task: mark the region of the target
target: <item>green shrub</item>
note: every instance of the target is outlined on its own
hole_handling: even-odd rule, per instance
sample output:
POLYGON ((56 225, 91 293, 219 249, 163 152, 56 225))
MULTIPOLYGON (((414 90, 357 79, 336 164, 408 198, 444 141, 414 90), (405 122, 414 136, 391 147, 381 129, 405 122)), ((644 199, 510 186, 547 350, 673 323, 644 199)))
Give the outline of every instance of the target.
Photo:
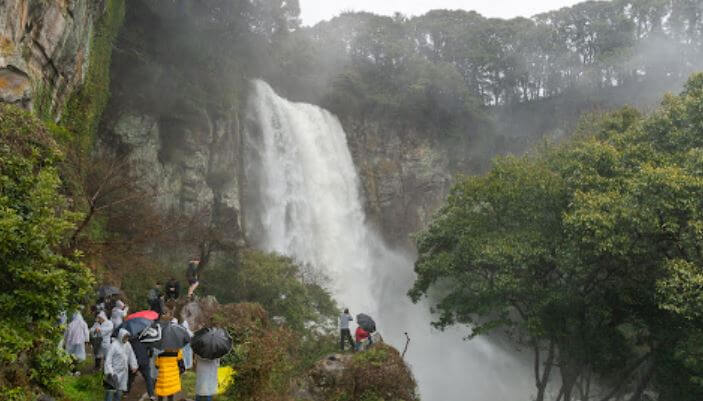
POLYGON ((92 285, 92 277, 87 268, 77 261, 78 254, 72 255, 61 247, 66 235, 73 227, 79 215, 65 211, 67 201, 58 191, 61 184, 55 164, 60 155, 55 144, 42 123, 25 111, 9 105, 1 105, 0 110, 0 389, 0 399, 21 399, 22 388, 38 386, 55 391, 57 387, 56 379, 68 366, 69 360, 66 354, 57 347, 64 329, 56 323, 59 312, 75 310, 92 285))

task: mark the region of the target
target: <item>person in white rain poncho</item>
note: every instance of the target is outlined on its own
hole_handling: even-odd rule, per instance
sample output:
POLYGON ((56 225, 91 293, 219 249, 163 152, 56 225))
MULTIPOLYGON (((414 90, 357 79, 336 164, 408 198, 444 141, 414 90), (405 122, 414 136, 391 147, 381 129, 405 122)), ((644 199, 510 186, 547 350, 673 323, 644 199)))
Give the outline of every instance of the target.
POLYGON ((120 401, 123 392, 127 391, 128 385, 129 371, 136 372, 138 367, 137 359, 129 342, 129 332, 123 329, 118 332, 117 338, 113 340, 107 353, 105 358, 104 371, 104 379, 106 391, 105 401, 120 401))
POLYGON ((87 324, 78 310, 73 315, 72 319, 66 329, 64 337, 64 345, 66 352, 79 361, 83 361, 86 359, 85 344, 89 339, 89 332, 87 324))
POLYGON ((116 303, 111 312, 111 320, 113 324, 114 328, 116 328, 121 325, 128 312, 128 308, 122 300, 117 300, 116 303))
MULTIPOLYGON (((183 347, 183 360, 186 371, 192 369, 193 365, 193 353, 190 342, 183 347)), ((184 319, 181 325, 187 332, 190 337, 192 337, 194 333, 190 329, 188 321, 184 319)))
POLYGON ((104 359, 110 345, 110 337, 114 328, 112 322, 108 320, 105 312, 101 311, 98 315, 94 324, 90 331, 91 335, 96 341, 94 342, 95 364, 95 368, 99 369, 101 361, 104 359))
POLYGON ((215 359, 213 360, 201 358, 196 353, 195 357, 196 367, 196 401, 212 401, 213 396, 217 394, 218 380, 218 371, 220 363, 220 359, 215 359))

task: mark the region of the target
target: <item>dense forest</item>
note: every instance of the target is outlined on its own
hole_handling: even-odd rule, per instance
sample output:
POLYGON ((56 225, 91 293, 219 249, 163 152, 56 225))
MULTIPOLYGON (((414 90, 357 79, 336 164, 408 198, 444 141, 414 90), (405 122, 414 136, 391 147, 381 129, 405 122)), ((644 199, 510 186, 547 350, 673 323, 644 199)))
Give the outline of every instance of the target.
MULTIPOLYGON (((282 76, 277 82, 289 88, 289 95, 325 105, 343 118, 390 119, 398 123, 422 127, 427 133, 449 143, 460 169, 476 170, 476 164, 466 166, 466 153, 480 159, 477 147, 486 153, 524 151, 536 138, 559 129, 570 128, 582 112, 626 104, 653 105, 665 90, 678 90, 685 79, 701 65, 703 36, 703 9, 697 1, 618 1, 590 1, 533 17, 508 20, 486 18, 474 12, 437 10, 418 17, 386 17, 365 13, 347 13, 311 28, 299 29, 283 44, 280 59, 282 76)), ((477 164, 479 168, 487 166, 488 157, 477 164)))
MULTIPOLYGON (((438 313, 435 326, 471 325, 471 336, 503 331, 517 345, 532 352, 537 400, 700 400, 703 396, 701 233, 701 157, 703 77, 692 74, 703 69, 703 3, 697 0, 631 0, 591 1, 527 18, 491 19, 470 11, 436 10, 414 18, 349 12, 311 27, 301 26, 298 0, 103 1, 97 4, 27 0, 24 8, 0 5, 4 22, 22 8, 23 20, 61 17, 73 21, 95 13, 95 20, 58 39, 49 41, 40 20, 12 29, 0 24, 0 55, 10 63, 0 71, 0 93, 5 96, 9 77, 32 81, 21 97, 3 97, 0 121, 0 398, 20 401, 46 392, 66 399, 69 359, 57 346, 62 336, 57 314, 91 304, 97 283, 120 284, 131 305, 144 305, 147 289, 158 279, 181 273, 186 256, 202 257, 203 290, 225 304, 219 312, 240 345, 225 363, 241 372, 240 384, 222 396, 233 400, 288 400, 317 359, 334 348, 336 305, 318 272, 287 258, 251 249, 237 211, 216 191, 238 171, 208 171, 204 180, 215 193, 210 204, 165 194, 145 179, 156 168, 132 165, 128 155, 144 149, 117 136, 119 118, 135 110, 159 117, 159 139, 169 144, 154 154, 160 165, 185 163, 184 149, 195 147, 187 134, 214 130, 218 124, 241 136, 251 79, 263 78, 289 99, 317 104, 336 113, 345 129, 366 120, 398 133, 417 132, 447 158, 452 173, 479 174, 458 177, 444 206, 417 236, 417 279, 409 295, 416 301, 427 297, 438 313), (26 68, 17 60, 39 58, 42 68, 26 68), (66 54, 48 51, 48 46, 66 46, 66 54), (72 42, 90 44, 89 52, 72 42), (273 315, 288 323, 273 324, 273 315)), ((377 354, 357 360, 346 387, 333 389, 335 399, 378 400, 394 376, 357 394, 369 371, 382 372, 377 354)), ((404 385, 415 386, 395 351, 383 351, 402 369, 404 385)), ((236 169, 240 160, 233 156, 221 164, 236 169)), ((92 378, 77 384, 96 391, 92 378)), ((207 160, 208 167, 217 164, 217 155, 207 160)))

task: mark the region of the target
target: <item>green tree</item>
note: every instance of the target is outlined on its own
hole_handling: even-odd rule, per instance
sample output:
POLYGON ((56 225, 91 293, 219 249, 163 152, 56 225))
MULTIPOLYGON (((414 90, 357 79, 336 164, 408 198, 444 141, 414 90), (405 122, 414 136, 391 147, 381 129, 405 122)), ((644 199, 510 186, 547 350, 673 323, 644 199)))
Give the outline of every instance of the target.
POLYGON ((605 389, 603 401, 623 397, 639 401, 646 390, 656 391, 662 400, 697 400, 703 395, 699 361, 703 324, 700 313, 703 254, 700 244, 703 239, 703 175, 701 167, 703 75, 692 76, 681 96, 668 96, 659 110, 647 118, 628 108, 584 126, 573 142, 558 146, 548 146, 533 156, 500 158, 486 176, 464 177, 454 187, 446 205, 418 239, 417 280, 409 295, 415 300, 431 293, 438 297, 439 328, 458 323, 470 324, 473 336, 499 328, 505 329, 518 341, 533 349, 538 400, 542 400, 552 371, 558 368, 561 380, 560 399, 588 399, 591 377, 605 389))
POLYGON ((322 329, 334 328, 335 320, 338 312, 334 301, 324 286, 324 279, 307 267, 299 265, 289 258, 283 256, 245 249, 240 251, 237 258, 229 262, 217 263, 207 273, 204 281, 205 291, 214 295, 223 303, 252 302, 261 304, 271 316, 284 317, 287 325, 297 331, 304 332, 313 324, 322 329))
POLYGON ((92 277, 89 271, 77 261, 76 255, 64 255, 60 250, 78 215, 66 212, 66 200, 59 192, 61 184, 55 164, 61 155, 44 126, 26 112, 9 105, 1 105, 0 110, 0 372, 0 398, 9 400, 29 397, 25 386, 40 386, 52 390, 56 378, 67 366, 68 358, 57 346, 64 329, 57 324, 60 312, 75 310, 91 287, 92 277))

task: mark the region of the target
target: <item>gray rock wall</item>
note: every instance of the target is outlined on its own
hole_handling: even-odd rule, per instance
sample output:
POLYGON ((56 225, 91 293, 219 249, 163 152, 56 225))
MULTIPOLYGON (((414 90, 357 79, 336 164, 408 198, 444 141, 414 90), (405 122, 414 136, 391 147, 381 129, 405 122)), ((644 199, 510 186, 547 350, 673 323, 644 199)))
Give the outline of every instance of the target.
POLYGON ((372 222, 376 223, 385 237, 392 245, 413 246, 411 235, 426 226, 433 214, 443 203, 451 184, 451 173, 449 167, 449 158, 443 148, 429 139, 428 136, 411 127, 403 127, 397 123, 373 121, 352 120, 343 122, 354 160, 360 175, 367 213, 372 222))
MULTIPOLYGON (((195 61, 181 41, 193 27, 184 24, 199 22, 195 19, 177 12, 181 3, 168 2, 157 8, 154 1, 135 0, 127 3, 124 29, 118 37, 111 70, 111 98, 102 121, 98 137, 98 151, 114 154, 127 159, 139 178, 156 192, 156 203, 163 212, 198 218, 199 222, 217 232, 217 240, 226 247, 238 247, 244 244, 240 209, 241 132, 236 101, 227 103, 206 89, 211 79, 221 79, 208 72, 207 66, 195 61)), ((194 35, 191 40, 199 42, 203 40, 194 35)))

